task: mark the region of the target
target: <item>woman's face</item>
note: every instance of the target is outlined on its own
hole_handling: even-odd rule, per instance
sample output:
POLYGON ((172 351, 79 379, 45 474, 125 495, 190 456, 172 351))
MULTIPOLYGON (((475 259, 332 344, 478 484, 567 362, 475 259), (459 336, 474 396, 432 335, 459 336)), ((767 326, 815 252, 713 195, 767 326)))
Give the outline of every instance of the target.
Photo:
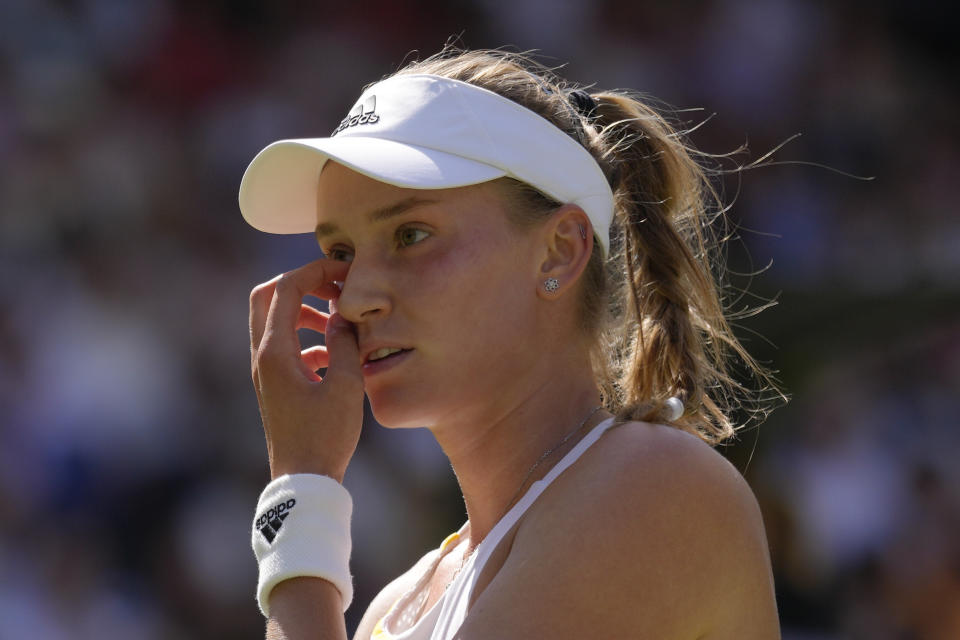
POLYGON ((507 219, 499 186, 489 183, 468 187, 439 190, 412 190, 381 183, 329 161, 319 177, 317 241, 327 257, 352 262, 335 308, 355 326, 364 369, 365 389, 378 422, 389 427, 418 427, 444 423, 447 416, 463 418, 474 412, 495 411, 497 402, 510 402, 526 363, 534 362, 538 349, 536 281, 544 250, 537 250, 537 234, 520 232, 507 219), (402 349, 387 357, 387 349, 402 349))

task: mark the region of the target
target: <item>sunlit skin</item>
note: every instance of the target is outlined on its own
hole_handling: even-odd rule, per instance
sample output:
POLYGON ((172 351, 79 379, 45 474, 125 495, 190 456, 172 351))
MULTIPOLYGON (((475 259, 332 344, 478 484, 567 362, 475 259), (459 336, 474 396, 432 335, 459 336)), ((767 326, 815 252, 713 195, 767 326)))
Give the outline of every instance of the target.
POLYGON ((577 207, 564 207, 542 225, 521 233, 506 217, 502 189, 494 184, 430 191, 404 189, 381 183, 332 162, 321 173, 318 191, 318 241, 327 257, 352 261, 335 309, 354 325, 361 355, 376 347, 391 346, 413 349, 394 368, 364 377, 365 390, 376 418, 384 427, 429 427, 451 461, 464 493, 474 544, 489 532, 536 457, 559 441, 600 400, 589 365, 587 345, 576 330, 576 292, 571 286, 589 259, 590 244, 580 236, 577 225, 590 223, 577 207), (370 222, 369 214, 412 202, 419 201, 398 215, 370 222), (565 285, 555 294, 542 294, 542 281, 552 276, 565 285))
MULTIPOLYGON (((317 473, 342 481, 360 436, 363 394, 367 393, 377 419, 388 428, 427 426, 448 455, 464 496, 469 522, 465 536, 430 577, 425 610, 440 598, 466 553, 484 539, 522 487, 541 477, 608 413, 598 412, 579 435, 551 453, 525 483, 526 472, 599 402, 585 340, 578 330, 579 282, 593 246, 579 231, 591 225, 581 209, 566 204, 523 232, 508 221, 503 188, 495 184, 435 191, 401 189, 375 181, 331 162, 320 175, 317 193, 318 242, 329 259, 320 259, 255 287, 251 295, 251 359, 273 478, 285 473, 317 473), (327 348, 300 352, 296 328, 325 331, 327 348), (368 352, 385 346, 410 349, 391 363, 364 365, 368 352), (300 303, 307 292, 332 300, 330 317, 300 303), (549 293, 542 282, 552 276, 561 284, 549 293), (312 371, 326 369, 322 380, 312 371)), ((686 640, 765 640, 778 637, 775 599, 762 521, 755 499, 738 471, 698 437, 668 426, 629 422, 612 427, 541 495, 492 554, 478 578, 469 611, 457 637, 467 640, 538 638, 647 638, 686 640)), ((339 591, 324 578, 303 576, 283 581, 271 592, 267 639, 347 638, 339 591)), ((421 562, 389 585, 370 603, 354 637, 366 639, 397 599, 420 579, 426 566, 421 562)))

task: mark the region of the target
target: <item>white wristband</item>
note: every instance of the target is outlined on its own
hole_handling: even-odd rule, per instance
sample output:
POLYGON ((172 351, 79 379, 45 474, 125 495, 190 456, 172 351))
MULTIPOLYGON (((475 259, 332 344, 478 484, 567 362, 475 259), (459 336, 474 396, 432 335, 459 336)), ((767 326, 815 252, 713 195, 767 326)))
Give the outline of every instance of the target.
POLYGON ((263 616, 269 617, 268 599, 272 589, 283 580, 303 576, 320 577, 334 584, 341 594, 343 611, 347 610, 353 598, 353 589, 349 566, 351 547, 350 524, 352 501, 350 494, 339 482, 327 476, 310 474, 289 474, 278 477, 268 484, 259 498, 252 530, 252 546, 259 565, 257 599, 263 616))

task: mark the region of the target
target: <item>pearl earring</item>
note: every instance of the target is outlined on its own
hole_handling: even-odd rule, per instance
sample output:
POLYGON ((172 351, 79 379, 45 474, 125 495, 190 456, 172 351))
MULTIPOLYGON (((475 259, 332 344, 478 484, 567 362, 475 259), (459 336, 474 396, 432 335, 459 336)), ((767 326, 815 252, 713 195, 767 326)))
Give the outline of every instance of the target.
POLYGON ((556 291, 559 287, 559 281, 555 278, 552 277, 545 280, 544 285, 545 291, 550 292, 556 291))

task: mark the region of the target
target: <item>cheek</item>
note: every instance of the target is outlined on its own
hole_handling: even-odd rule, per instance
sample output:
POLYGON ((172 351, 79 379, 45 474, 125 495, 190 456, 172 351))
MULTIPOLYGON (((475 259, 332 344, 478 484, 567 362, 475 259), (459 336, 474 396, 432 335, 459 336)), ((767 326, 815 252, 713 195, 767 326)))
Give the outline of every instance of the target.
POLYGON ((520 280, 520 269, 509 249, 502 248, 504 243, 496 238, 477 238, 477 241, 463 244, 456 249, 443 252, 426 261, 418 270, 415 287, 422 293, 429 296, 446 310, 456 313, 460 312, 466 321, 493 313, 498 313, 516 301, 520 280))
POLYGON ((407 271, 406 293, 416 298, 418 303, 430 305, 434 304, 447 308, 455 308, 454 301, 464 300, 480 295, 490 284, 492 278, 500 278, 491 267, 495 261, 491 260, 488 252, 483 250, 481 241, 458 244, 429 253, 413 263, 407 271))
POLYGON ((484 365, 499 352, 517 345, 523 335, 529 335, 533 298, 523 277, 523 270, 511 249, 503 249, 502 241, 480 241, 432 256, 419 264, 408 284, 414 311, 430 329, 428 340, 443 348, 455 366, 484 365))

